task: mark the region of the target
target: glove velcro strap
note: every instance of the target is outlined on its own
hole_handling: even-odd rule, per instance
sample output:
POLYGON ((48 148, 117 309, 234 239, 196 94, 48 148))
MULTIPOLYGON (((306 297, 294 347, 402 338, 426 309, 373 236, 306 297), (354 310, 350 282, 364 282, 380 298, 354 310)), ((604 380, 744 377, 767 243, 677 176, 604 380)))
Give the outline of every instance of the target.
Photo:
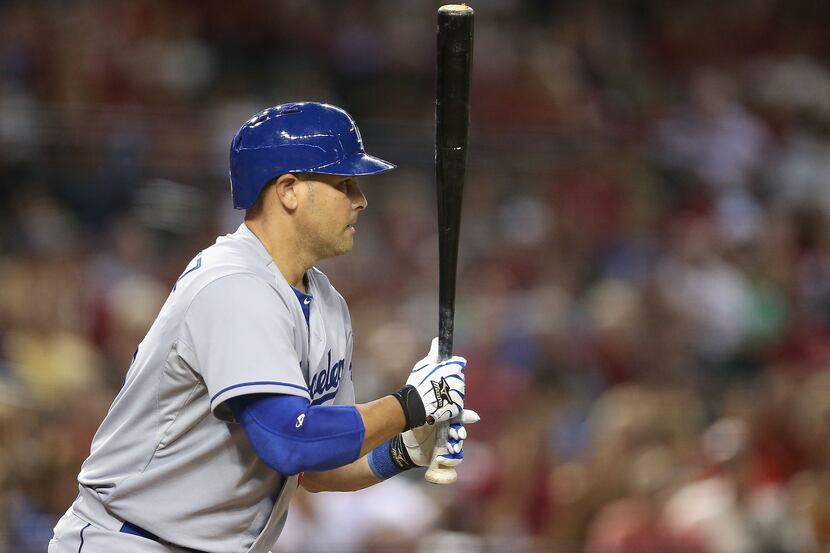
POLYGON ((368 456, 368 460, 369 466, 372 471, 379 479, 384 480, 417 466, 412 460, 402 439, 400 434, 383 443, 371 451, 368 456))
POLYGON ((423 401, 419 393, 415 387, 411 385, 406 385, 392 395, 397 399, 401 405, 406 421, 404 431, 419 427, 426 423, 426 414, 423 401))

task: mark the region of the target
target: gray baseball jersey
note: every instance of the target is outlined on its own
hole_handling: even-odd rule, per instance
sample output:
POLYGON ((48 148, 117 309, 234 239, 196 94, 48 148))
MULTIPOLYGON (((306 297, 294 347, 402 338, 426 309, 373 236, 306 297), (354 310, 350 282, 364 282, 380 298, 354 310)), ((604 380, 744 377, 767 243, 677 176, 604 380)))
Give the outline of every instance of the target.
POLYGON ((314 404, 354 404, 354 392, 351 375, 352 335, 347 305, 322 272, 312 269, 307 272, 310 312, 308 323, 297 297, 255 235, 243 223, 235 233, 220 238, 187 266, 136 353, 125 383, 92 441, 91 453, 80 471, 81 495, 72 508, 76 514, 94 525, 105 509, 108 516, 137 525, 174 544, 206 552, 267 552, 276 540, 283 525, 290 498, 298 484, 296 476, 287 478, 266 466, 256 454, 225 402, 231 397, 255 393, 291 394, 307 398, 314 404))

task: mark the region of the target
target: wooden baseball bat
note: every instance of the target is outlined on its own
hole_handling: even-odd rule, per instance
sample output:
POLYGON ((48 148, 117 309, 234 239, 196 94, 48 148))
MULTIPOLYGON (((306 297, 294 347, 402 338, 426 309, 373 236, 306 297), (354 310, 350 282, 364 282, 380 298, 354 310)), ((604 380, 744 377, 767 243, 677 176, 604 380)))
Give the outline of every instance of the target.
MULTIPOLYGON (((437 12, 436 131, 435 157, 437 193, 439 249, 439 357, 443 361, 452 355, 458 247, 463 190, 466 166, 470 103, 470 89, 473 41, 474 9, 463 5, 443 5, 437 12)), ((432 462, 425 475, 427 481, 444 484, 454 482, 457 477, 455 468, 443 466, 438 462, 438 455, 447 451, 443 448, 436 448, 432 462)), ((446 444, 448 423, 439 423, 437 430, 436 444, 446 444)))

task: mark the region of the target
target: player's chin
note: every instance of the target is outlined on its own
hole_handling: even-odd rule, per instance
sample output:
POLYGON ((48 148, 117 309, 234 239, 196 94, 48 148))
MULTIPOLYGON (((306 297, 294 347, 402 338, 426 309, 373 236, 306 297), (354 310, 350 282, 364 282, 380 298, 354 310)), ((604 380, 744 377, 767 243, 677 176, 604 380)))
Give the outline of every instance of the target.
POLYGON ((346 254, 352 251, 354 244, 354 240, 353 236, 349 236, 332 244, 328 253, 323 257, 334 257, 346 254))
POLYGON ((343 243, 341 248, 340 255, 345 254, 351 252, 354 246, 354 239, 351 235, 343 243))

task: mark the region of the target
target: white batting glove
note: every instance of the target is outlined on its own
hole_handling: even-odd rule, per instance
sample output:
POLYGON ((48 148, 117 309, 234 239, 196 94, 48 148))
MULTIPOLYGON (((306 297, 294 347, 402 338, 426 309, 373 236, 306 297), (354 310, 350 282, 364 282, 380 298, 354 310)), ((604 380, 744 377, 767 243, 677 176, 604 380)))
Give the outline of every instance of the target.
MULTIPOLYGON (((461 414, 450 421, 448 440, 444 447, 447 453, 438 456, 442 459, 441 465, 455 467, 463 461, 463 443, 467 436, 467 431, 463 425, 477 423, 481 419, 475 411, 468 409, 464 409, 461 414)), ((413 463, 419 466, 429 466, 433 456, 433 452, 436 446, 437 427, 433 425, 425 425, 402 433, 402 440, 413 463)))
POLYGON ((432 425, 436 422, 448 421, 459 416, 463 410, 465 386, 464 371, 466 360, 462 357, 456 356, 438 363, 438 337, 432 340, 430 351, 425 358, 420 361, 414 366, 406 384, 415 387, 423 403, 428 424, 432 425))

